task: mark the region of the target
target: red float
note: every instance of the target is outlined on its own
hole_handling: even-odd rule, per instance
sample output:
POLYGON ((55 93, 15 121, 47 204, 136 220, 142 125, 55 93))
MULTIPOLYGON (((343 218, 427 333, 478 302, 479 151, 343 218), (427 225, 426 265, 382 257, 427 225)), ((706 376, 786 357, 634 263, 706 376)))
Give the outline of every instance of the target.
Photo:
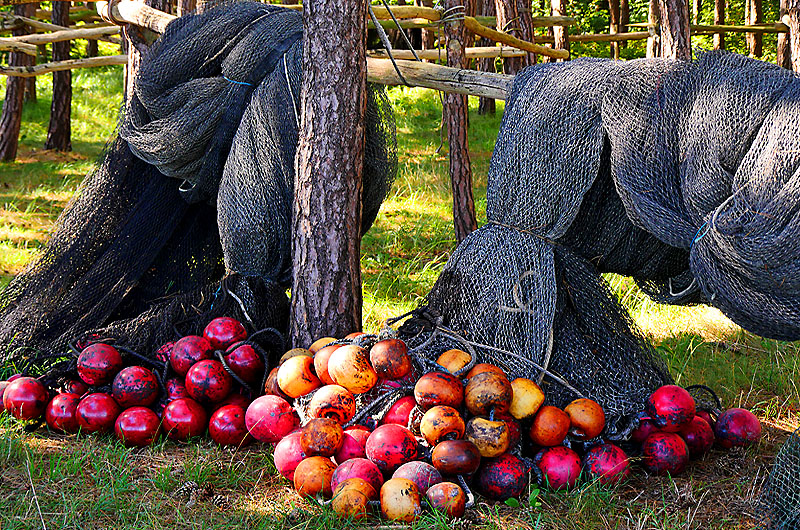
POLYGON ((170 354, 170 363, 174 371, 181 376, 185 376, 191 367, 196 363, 205 359, 211 359, 213 354, 213 349, 210 343, 204 337, 194 336, 190 335, 182 338, 175 343, 170 354))
POLYGON ((588 472, 598 481, 603 484, 614 484, 628 477, 630 473, 629 459, 623 450, 618 446, 611 444, 602 444, 591 448, 584 456, 584 465, 588 472))
POLYGON ((159 431, 161 422, 155 412, 148 408, 144 407, 131 407, 120 414, 117 418, 115 424, 115 433, 117 438, 123 442, 126 447, 143 447, 151 445, 157 438, 159 431))
POLYGON ((55 396, 48 404, 45 411, 45 417, 48 428, 56 432, 65 433, 74 433, 78 431, 79 426, 76 414, 77 408, 80 398, 78 395, 70 393, 62 393, 55 396))
POLYGON ((714 443, 715 439, 714 431, 708 423, 699 416, 695 416, 690 422, 684 425, 678 433, 683 438, 687 445, 690 458, 697 458, 703 455, 710 450, 714 443))
POLYGON ((248 431, 256 440, 266 443, 276 443, 300 425, 300 418, 290 404, 280 397, 272 395, 264 395, 253 401, 246 410, 245 420, 248 431))
POLYGON ((642 464, 650 472, 659 475, 676 475, 684 471, 689 461, 689 453, 687 445, 678 434, 672 433, 659 432, 650 435, 642 446, 642 464))
POLYGON ((250 344, 242 344, 225 356, 225 361, 234 373, 243 380, 248 383, 253 383, 260 382, 264 374, 265 366, 261 357, 250 344))
POLYGON ((120 407, 111 395, 104 393, 92 393, 80 400, 76 410, 76 416, 80 427, 82 431, 90 433, 96 432, 101 433, 109 432, 113 429, 115 422, 121 411, 120 407))
POLYGON ((542 473, 542 479, 545 485, 558 490, 571 488, 576 484, 581 472, 580 458, 574 451, 566 447, 560 446, 555 447, 549 447, 542 450, 534 456, 534 463, 542 473))
POLYGON ((403 464, 416 459, 418 455, 418 445, 415 437, 407 428, 393 424, 388 424, 377 427, 368 438, 365 449, 368 458, 376 464, 382 472, 391 473, 403 464))
POLYGON ((213 359, 206 359, 198 362, 192 366, 186 374, 185 385, 189 397, 200 403, 205 404, 216 403, 225 399, 231 392, 233 385, 233 380, 230 375, 226 372, 221 362, 213 359))
POLYGON ((190 397, 184 384, 185 379, 171 378, 165 382, 166 396, 166 400, 168 403, 177 399, 186 398, 190 397))
POLYGON ((381 419, 381 424, 394 424, 401 425, 404 427, 408 427, 410 414, 417 404, 415 398, 412 396, 405 396, 396 401, 390 408, 382 420, 381 419))
POLYGON ((421 461, 412 461, 402 465, 393 473, 392 478, 402 478, 410 480, 416 485, 421 494, 425 494, 430 487, 443 481, 441 473, 432 465, 421 461))
POLYGON ((247 332, 243 325, 236 319, 228 317, 220 317, 212 320, 204 329, 203 336, 211 345, 215 350, 225 350, 230 346, 247 338, 247 332))
POLYGON ((245 409, 240 406, 234 405, 227 405, 218 409, 211 415, 208 428, 210 438, 217 443, 224 446, 243 446, 250 443, 254 440, 248 433, 245 421, 245 409))
POLYGON ((77 369, 79 377, 89 386, 103 385, 112 381, 114 377, 123 367, 123 360, 118 350, 110 345, 102 343, 96 343, 85 347, 77 359, 77 369))
POLYGON ((524 462, 515 456, 507 453, 495 458, 484 460, 478 472, 477 482, 479 491, 486 497, 495 500, 503 501, 513 497, 519 497, 527 485, 527 473, 524 462))
POLYGON ((201 436, 204 432, 208 423, 207 413, 200 404, 189 398, 182 398, 170 402, 163 411, 162 416, 163 428, 169 438, 178 441, 185 441, 193 437, 201 436))
POLYGON ((689 422, 695 414, 695 401, 686 389, 676 385, 664 385, 655 391, 648 399, 645 410, 655 423, 662 431, 674 433, 680 430, 681 426, 689 422))
POLYGON ((727 410, 721 414, 717 420, 715 428, 715 433, 720 445, 724 448, 730 448, 734 446, 748 446, 757 442, 761 435, 761 426, 757 417, 748 410, 740 408, 733 408, 727 410))
POLYGON ((131 366, 122 369, 114 378, 112 385, 112 395, 119 405, 124 409, 132 407, 146 407, 154 403, 158 396, 158 383, 156 378, 152 371, 144 367, 138 366, 131 366))
POLYGON ((331 483, 333 490, 342 482, 350 478, 359 478, 367 482, 374 487, 376 491, 379 491, 383 483, 383 476, 380 470, 376 464, 370 460, 363 458, 353 458, 339 465, 334 472, 331 483))
POLYGON ((9 383, 3 394, 3 408, 16 419, 26 420, 30 420, 38 418, 44 413, 50 398, 46 387, 39 381, 31 377, 19 377, 9 383))
POLYGON ((275 447, 273 454, 274 463, 277 470, 284 478, 293 481, 295 470, 301 461, 309 456, 303 452, 300 439, 302 435, 302 431, 296 431, 289 434, 279 441, 275 447))

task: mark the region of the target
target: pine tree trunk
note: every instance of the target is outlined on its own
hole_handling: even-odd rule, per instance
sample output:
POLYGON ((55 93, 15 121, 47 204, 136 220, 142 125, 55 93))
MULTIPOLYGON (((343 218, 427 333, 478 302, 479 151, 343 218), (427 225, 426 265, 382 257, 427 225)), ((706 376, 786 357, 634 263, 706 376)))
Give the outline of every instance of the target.
MULTIPOLYGON (((453 211, 455 235, 458 242, 463 241, 477 226, 472 188, 472 174, 468 146, 467 125, 468 115, 467 96, 447 92, 444 96, 443 116, 447 125, 448 135, 451 184, 453 199, 453 211)), ((464 51, 464 43, 469 39, 469 34, 460 22, 445 25, 444 32, 447 38, 447 52, 448 66, 462 68, 466 66, 466 57, 464 51)), ((445 10, 460 5, 465 5, 467 14, 474 13, 474 3, 467 0, 444 0, 445 10)))
POLYGON ((652 27, 648 30, 651 32, 651 36, 647 40, 646 58, 652 58, 659 57, 661 53, 661 39, 659 34, 660 28, 660 21, 661 17, 660 12, 660 8, 658 0, 649 0, 648 22, 652 27))
MULTIPOLYGON (((725 16, 726 0, 715 0, 714 19, 714 25, 723 25, 725 22, 725 16)), ((724 49, 725 46, 724 41, 724 33, 715 33, 713 37, 713 46, 715 50, 724 49)))
POLYGON ((661 32, 660 36, 661 42, 661 56, 668 59, 681 60, 691 60, 691 49, 688 4, 685 0, 659 0, 661 32))
MULTIPOLYGON (((98 46, 98 40, 94 39, 88 39, 87 42, 86 53, 87 57, 97 57, 99 53, 98 46)), ((86 8, 92 11, 96 11, 96 6, 95 2, 86 2, 86 8)))
POLYGON ((293 207, 293 273, 290 332, 292 345, 306 347, 315 339, 326 336, 342 337, 351 332, 361 330, 362 304, 360 261, 360 225, 366 101, 366 3, 360 0, 306 0, 304 14, 303 81, 301 95, 301 127, 296 161, 295 196, 293 207))
MULTIPOLYGON (((494 115, 496 112, 496 102, 493 98, 479 97, 478 114, 483 115, 494 115)), ((494 0, 479 0, 478 13, 483 16, 495 16, 495 7, 494 0)), ((495 58, 482 58, 478 60, 479 71, 495 73, 495 58)), ((495 45, 490 39, 482 38, 478 42, 478 46, 485 47, 495 45)))
MULTIPOLYGON (((196 4, 195 0, 178 0, 177 9, 177 16, 183 16, 187 14, 192 12, 196 8, 196 4)), ((284 3, 291 2, 294 0, 284 0, 284 3)))
MULTIPOLYGON (((745 16, 745 23, 749 25, 757 24, 763 22, 763 5, 762 0, 748 0, 745 16)), ((763 33, 746 33, 746 39, 750 56, 755 57, 761 57, 763 54, 763 33)))
MULTIPOLYGON (((553 26, 550 32, 554 38, 553 49, 561 49, 569 51, 570 47, 567 27, 561 26, 553 26)), ((551 14, 554 16, 566 16, 567 10, 567 0, 551 0, 551 14)), ((563 62, 563 59, 557 59, 556 62, 563 62)))
MULTIPOLYGON (((630 7, 629 0, 620 0, 620 26, 619 30, 622 34, 628 31, 628 25, 630 22, 630 7)), ((620 43, 622 48, 626 48, 628 44, 627 40, 620 43)))
MULTIPOLYGON (((514 34, 519 34, 514 29, 519 27, 518 17, 514 0, 495 0, 495 5, 497 26, 497 30, 510 32, 514 34)), ((514 57, 508 57, 503 59, 503 70, 505 74, 514 75, 521 69, 521 59, 514 57)))
MULTIPOLYGON (((791 51, 789 43, 790 37, 790 33, 778 33, 777 38, 776 61, 778 65, 784 68, 790 69, 792 68, 791 57, 791 51)), ((780 0, 779 21, 788 13, 789 0, 780 0)))
MULTIPOLYGON (((620 25, 620 0, 609 0, 609 34, 615 34, 619 33, 620 25)), ((619 42, 610 42, 611 58, 616 60, 619 59, 619 53, 620 49, 619 42)))
MULTIPOLYGON (((7 80, 5 98, 0 119, 0 161, 12 161, 16 157, 22 118, 22 111, 25 88, 25 79, 20 77, 9 76, 7 80)), ((14 66, 23 66, 32 64, 31 57, 21 52, 10 52, 9 65, 14 66)), ((14 7, 14 14, 18 16, 33 17, 37 4, 19 4, 14 7)), ((23 27, 22 29, 14 30, 12 35, 19 36, 28 33, 27 28, 23 27)))
MULTIPOLYGON (((436 33, 436 29, 430 28, 432 29, 422 29, 422 48, 427 50, 435 48, 436 33)), ((419 5, 425 7, 433 7, 433 0, 418 0, 419 5)))
MULTIPOLYGON (((30 102, 37 102, 36 83, 36 76, 32 77, 26 78, 23 99, 25 103, 30 102)), ((32 57, 28 56, 27 59, 30 65, 35 65, 37 61, 37 57, 32 57)), ((34 16, 35 12, 39 5, 39 2, 32 4, 31 16, 34 16)), ((25 33, 29 33, 27 26, 23 28, 25 33)))
POLYGON ((700 22, 701 8, 702 8, 701 4, 701 0, 692 0, 692 24, 698 25, 700 22))
MULTIPOLYGON (((44 147, 46 149, 54 149, 60 151, 71 151, 71 101, 72 97, 71 76, 71 70, 53 72, 53 93, 47 138, 44 147)), ((56 1, 52 3, 52 24, 64 26, 69 26, 69 14, 70 2, 56 1)), ((61 61, 70 59, 70 41, 52 43, 52 61, 61 61)))

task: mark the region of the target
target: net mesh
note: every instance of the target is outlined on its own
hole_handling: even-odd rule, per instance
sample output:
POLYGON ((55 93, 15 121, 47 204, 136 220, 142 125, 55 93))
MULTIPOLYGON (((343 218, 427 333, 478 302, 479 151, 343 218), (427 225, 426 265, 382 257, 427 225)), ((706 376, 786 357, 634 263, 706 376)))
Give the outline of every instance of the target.
MULTIPOLYGON (((290 222, 302 65, 302 15, 292 10, 253 2, 240 2, 220 5, 174 21, 151 47, 139 71, 116 138, 59 219, 55 232, 41 255, 0 294, 0 360, 31 361, 44 354, 64 352, 71 341, 92 333, 112 338, 150 356, 161 343, 174 339, 178 322, 182 333, 197 333, 210 318, 224 314, 238 317, 256 329, 271 327, 285 331, 288 317, 287 287, 290 279, 290 222)), ((368 90, 363 188, 362 233, 369 228, 393 180, 397 166, 394 118, 383 89, 372 84, 368 90)))
POLYGON ((800 429, 797 429, 783 446, 777 455, 770 474, 763 488, 759 504, 760 518, 761 523, 759 527, 765 530, 794 530, 800 527, 800 429))
MULTIPOLYGON (((745 329, 770 338, 800 339, 798 237, 800 226, 800 79, 787 70, 734 54, 709 51, 690 63, 658 59, 621 62, 587 59, 533 66, 516 75, 490 165, 487 194, 487 223, 459 245, 405 334, 429 336, 432 322, 461 333, 471 341, 504 351, 477 349, 486 360, 504 359, 514 375, 540 376, 542 367, 561 375, 575 390, 600 402, 611 420, 610 435, 625 436, 650 392, 671 380, 665 365, 606 286, 601 274, 611 272, 632 276, 653 299, 674 304, 712 303, 745 329)), ((549 377, 548 399, 561 407, 575 397, 575 391, 549 377)))

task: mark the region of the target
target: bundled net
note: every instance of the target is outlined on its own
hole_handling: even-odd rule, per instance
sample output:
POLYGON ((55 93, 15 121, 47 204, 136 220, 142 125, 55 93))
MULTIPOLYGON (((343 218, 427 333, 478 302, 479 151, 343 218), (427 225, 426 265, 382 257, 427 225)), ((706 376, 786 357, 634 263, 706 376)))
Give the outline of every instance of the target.
POLYGON ((763 487, 759 505, 761 509, 760 528, 767 530, 794 530, 800 527, 800 429, 797 429, 781 449, 776 457, 771 473, 763 487))
MULTIPOLYGON (((530 67, 516 76, 490 166, 487 195, 487 224, 466 238, 452 255, 425 302, 403 329, 406 336, 419 344, 441 328, 459 333, 474 343, 481 360, 502 363, 512 374, 537 378, 546 372, 560 376, 569 386, 545 376, 548 400, 561 407, 581 393, 598 401, 606 410, 610 437, 625 437, 650 392, 671 380, 661 359, 638 331, 600 275, 609 272, 630 276, 655 300, 676 304, 712 303, 745 329, 764 336, 782 339, 800 338, 800 242, 800 79, 785 69, 733 54, 712 52, 700 55, 697 61, 640 60, 625 62, 586 59, 530 67)), ((440 335, 427 346, 435 351, 453 347, 452 340, 440 335)))
MULTIPOLYGON (((41 364, 46 355, 63 353, 71 341, 91 335, 110 337, 148 356, 178 333, 197 333, 209 319, 227 313, 258 329, 270 327, 285 331, 288 318, 287 288, 291 275, 290 226, 302 66, 302 17, 298 12, 259 3, 243 2, 223 5, 173 21, 142 62, 117 137, 60 218, 55 232, 42 254, 0 294, 0 359, 41 364)), ((395 127, 390 105, 381 87, 368 87, 362 233, 370 227, 396 173, 395 127)))

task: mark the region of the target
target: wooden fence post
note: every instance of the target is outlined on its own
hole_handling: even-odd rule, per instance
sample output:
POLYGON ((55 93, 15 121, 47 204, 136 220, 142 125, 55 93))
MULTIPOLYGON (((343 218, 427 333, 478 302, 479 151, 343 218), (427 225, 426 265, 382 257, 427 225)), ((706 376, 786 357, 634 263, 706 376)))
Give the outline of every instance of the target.
MULTIPOLYGON (((25 88, 25 79, 17 77, 7 78, 5 99, 0 118, 0 161, 10 161, 15 159, 17 153, 25 88)), ((22 52, 10 52, 9 64, 13 66, 28 66, 33 64, 32 57, 22 52)), ((18 16, 33 17, 35 12, 37 4, 20 4, 14 6, 14 14, 18 16)), ((12 34, 17 37, 28 33, 27 26, 13 30, 12 34)))
POLYGON ((304 6, 303 79, 300 100, 301 122, 296 160, 292 225, 292 243, 293 259, 290 334, 291 343, 296 347, 308 347, 312 341, 325 336, 342 337, 351 332, 361 330, 362 302, 360 259, 361 198, 365 133, 366 93, 366 74, 367 4, 361 0, 306 0, 304 6))
POLYGON ((691 49, 688 5, 685 0, 659 0, 661 52, 661 56, 668 59, 691 60, 691 49))
MULTIPOLYGON (((479 97, 478 115, 494 115, 496 112, 496 100, 485 97, 479 97)), ((483 16, 495 16, 495 7, 494 0, 479 0, 478 13, 483 16)), ((495 58, 490 57, 488 58, 480 58, 478 62, 479 71, 495 73, 495 58)), ((478 42, 478 46, 485 47, 495 44, 487 38, 483 37, 478 42)))
MULTIPOLYGON (((48 131, 44 148, 60 151, 71 151, 71 103, 72 97, 71 70, 53 72, 53 93, 48 131)), ((64 26, 70 26, 69 12, 71 3, 67 1, 53 1, 52 6, 52 24, 64 26)), ((70 40, 52 43, 52 61, 62 61, 70 59, 70 40)))
MULTIPOLYGON (((444 101, 443 116, 447 125, 449 148, 449 163, 453 201, 453 211, 455 234, 458 243, 464 240, 477 226, 472 187, 472 176, 470 159, 468 150, 467 121, 468 117, 467 96, 453 93, 444 93, 444 101)), ((447 52, 448 66, 463 69, 466 65, 464 46, 469 34, 459 20, 445 25, 445 34, 447 38, 447 52)), ((444 5, 446 9, 461 5, 465 6, 467 15, 474 15, 475 0, 445 0, 444 5)))

